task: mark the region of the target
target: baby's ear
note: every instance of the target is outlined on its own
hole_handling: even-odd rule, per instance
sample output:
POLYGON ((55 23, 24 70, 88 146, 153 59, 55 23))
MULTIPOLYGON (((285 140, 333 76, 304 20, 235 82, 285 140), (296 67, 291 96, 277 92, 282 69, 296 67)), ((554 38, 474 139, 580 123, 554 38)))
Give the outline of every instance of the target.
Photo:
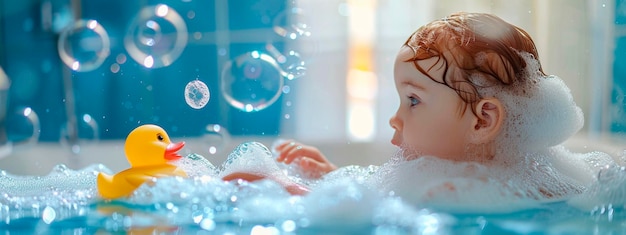
POLYGON ((476 116, 473 121, 472 138, 472 142, 475 144, 481 144, 488 143, 492 141, 496 138, 500 131, 505 117, 505 112, 504 107, 498 99, 494 98, 486 98, 479 101, 474 108, 476 116))

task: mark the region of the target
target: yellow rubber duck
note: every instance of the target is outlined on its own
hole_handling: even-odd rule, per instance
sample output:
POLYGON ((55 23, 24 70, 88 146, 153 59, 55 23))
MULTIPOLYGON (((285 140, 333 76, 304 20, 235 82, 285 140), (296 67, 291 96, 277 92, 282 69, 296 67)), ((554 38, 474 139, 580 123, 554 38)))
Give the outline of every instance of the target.
POLYGON ((167 162, 178 159, 182 157, 176 153, 184 147, 184 142, 172 143, 168 135, 163 128, 156 125, 146 124, 136 128, 127 136, 125 144, 125 153, 128 161, 131 167, 112 176, 104 173, 99 173, 97 179, 97 187, 101 196, 106 199, 114 199, 122 197, 130 196, 132 192, 145 182, 161 177, 176 176, 187 177, 186 173, 181 169, 167 162))

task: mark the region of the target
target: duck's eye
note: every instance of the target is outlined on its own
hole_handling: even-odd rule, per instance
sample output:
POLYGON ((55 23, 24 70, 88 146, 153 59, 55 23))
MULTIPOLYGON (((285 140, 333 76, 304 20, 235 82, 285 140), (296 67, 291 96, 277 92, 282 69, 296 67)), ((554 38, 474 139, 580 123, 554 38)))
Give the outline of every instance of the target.
POLYGON ((159 141, 163 141, 164 139, 164 137, 159 133, 158 135, 157 133, 157 138, 159 141))

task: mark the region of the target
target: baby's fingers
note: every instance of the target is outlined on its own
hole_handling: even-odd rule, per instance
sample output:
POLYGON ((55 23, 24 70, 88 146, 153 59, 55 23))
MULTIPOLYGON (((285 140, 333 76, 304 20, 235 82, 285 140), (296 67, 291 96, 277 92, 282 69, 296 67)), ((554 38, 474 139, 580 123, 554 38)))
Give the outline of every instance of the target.
POLYGON ((327 173, 333 170, 331 168, 327 163, 319 162, 313 159, 309 158, 302 158, 298 163, 299 166, 312 177, 317 178, 318 178, 327 173))
POLYGON ((316 148, 308 146, 299 145, 295 145, 293 146, 288 146, 285 150, 285 152, 281 153, 281 157, 284 153, 284 157, 280 160, 285 163, 288 164, 292 163, 295 159, 298 159, 304 157, 306 157, 317 158, 314 156, 319 154, 319 152, 316 148))
POLYGON ((291 145, 292 146, 296 144, 295 140, 289 139, 281 142, 274 147, 275 150, 279 152, 282 152, 286 147, 291 145))
POLYGON ((283 160, 287 154, 292 148, 296 147, 296 142, 292 140, 287 140, 275 146, 274 149, 278 154, 277 159, 277 161, 283 161, 283 160))

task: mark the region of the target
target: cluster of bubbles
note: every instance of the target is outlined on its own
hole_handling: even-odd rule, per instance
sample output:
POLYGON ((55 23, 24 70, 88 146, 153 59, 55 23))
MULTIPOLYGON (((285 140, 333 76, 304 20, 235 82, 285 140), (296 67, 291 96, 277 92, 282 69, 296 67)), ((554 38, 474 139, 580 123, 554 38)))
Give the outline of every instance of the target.
POLYGON ((307 18, 302 8, 293 7, 287 10, 283 11, 276 16, 273 21, 273 28, 274 32, 283 37, 289 39, 294 40, 298 39, 302 37, 307 37, 311 35, 311 33, 309 30, 309 26, 307 23, 307 18))
MULTIPOLYGON (((310 26, 308 25, 309 20, 302 8, 293 7, 282 12, 275 17, 273 23, 273 29, 276 34, 288 40, 293 41, 304 39, 311 36, 310 26)), ((282 70, 281 74, 289 80, 292 80, 304 76, 306 72, 306 64, 299 53, 297 51, 288 49, 286 53, 282 53, 278 50, 272 44, 268 43, 265 48, 268 53, 275 58, 282 70)))
POLYGON ((371 226, 373 214, 378 224, 412 226, 416 229, 423 229, 422 216, 429 217, 434 213, 419 210, 404 204, 399 198, 386 198, 354 181, 337 182, 320 187, 320 192, 312 192, 308 197, 293 197, 280 185, 273 181, 265 180, 254 183, 242 181, 225 182, 220 178, 231 171, 257 169, 259 174, 270 173, 267 168, 279 173, 282 166, 276 165, 269 149, 260 143, 248 142, 237 147, 223 164, 217 167, 200 155, 190 154, 175 163, 188 174, 188 178, 174 177, 160 178, 138 188, 130 197, 107 201, 101 199, 96 189, 96 177, 99 172, 111 174, 111 170, 102 165, 94 165, 75 171, 60 164, 47 176, 22 176, 12 175, 4 171, 0 172, 0 182, 5 190, 0 198, 0 229, 29 226, 23 221, 36 221, 33 225, 40 229, 47 229, 72 226, 96 228, 107 231, 130 232, 142 230, 159 229, 185 226, 207 231, 219 231, 233 225, 238 229, 247 228, 253 231, 273 231, 290 233, 300 229, 339 226, 352 229, 356 226, 367 228, 371 226), (360 215, 344 217, 347 211, 360 215), (373 207, 362 207, 363 203, 373 207))
POLYGON ((576 196, 569 201, 570 204, 579 208, 590 211, 590 213, 600 219, 611 221, 617 221, 626 219, 626 211, 623 209, 626 208, 626 167, 617 165, 606 165, 603 169, 598 172, 596 179, 584 193, 576 196))
MULTIPOLYGON (((267 43, 265 51, 258 50, 247 52, 236 57, 222 66, 220 90, 228 103, 233 107, 245 112, 254 112, 262 110, 274 103, 285 89, 284 79, 292 80, 303 76, 306 72, 306 65, 297 51, 288 49, 284 52, 279 51, 272 43, 267 43)), ((136 62, 147 68, 159 68, 169 66, 179 58, 188 42, 188 30, 185 22, 178 12, 164 4, 143 7, 130 23, 125 34, 123 44, 129 56, 136 62)), ((71 69, 78 72, 86 72, 98 69, 110 54, 111 44, 109 36, 103 26, 97 20, 89 19, 76 22, 62 31, 58 43, 58 52, 63 62, 71 69)), ((277 15, 274 19, 272 28, 275 34, 282 38, 292 41, 306 37, 311 34, 302 10, 298 8, 290 8, 277 15)), ((185 102, 194 109, 202 109, 209 101, 210 95, 209 87, 203 82, 197 79, 188 83, 185 89, 185 102)), ((120 65, 126 61, 124 53, 121 63, 118 55, 115 62, 110 69, 114 74, 120 71, 120 65)))
POLYGON ((305 75, 306 71, 306 64, 298 52, 293 50, 289 50, 286 54, 282 54, 273 44, 268 43, 265 48, 269 54, 275 59, 279 66, 281 75, 289 80, 293 80, 301 77, 305 75))
MULTIPOLYGON (((544 76, 539 73, 540 69, 539 61, 530 53, 520 52, 519 55, 523 58, 527 65, 521 76, 525 77, 522 81, 510 86, 485 86, 479 89, 483 97, 495 97, 501 101, 506 111, 506 118, 501 132, 496 140, 499 146, 504 147, 500 151, 504 153, 496 160, 508 161, 507 156, 514 156, 511 152, 535 151, 558 145, 572 136, 582 128, 584 121, 584 117, 582 111, 574 101, 571 91, 566 85, 562 79, 555 75, 544 76)), ((481 75, 471 76, 472 82, 479 84, 488 84, 481 75)), ((480 58, 488 55, 480 55, 476 60, 485 60, 488 58, 480 58)))
MULTIPOLYGON (((171 231, 182 226, 187 229, 220 232, 249 230, 258 232, 287 233, 344 229, 348 231, 368 231, 374 229, 382 234, 442 234, 465 232, 475 234, 489 228, 495 231, 510 231, 511 221, 519 220, 529 229, 544 227, 557 229, 570 223, 573 214, 583 222, 590 217, 582 211, 577 212, 563 204, 540 204, 530 204, 514 194, 500 194, 516 187, 503 184, 512 177, 501 179, 494 176, 508 175, 503 172, 496 173, 475 164, 461 164, 428 157, 408 162, 401 159, 401 152, 382 166, 347 166, 334 171, 319 179, 301 178, 300 182, 309 186, 313 190, 305 196, 291 196, 280 183, 280 177, 292 177, 302 171, 276 162, 270 150, 261 143, 247 142, 238 146, 221 165, 216 166, 199 154, 190 154, 174 163, 188 174, 188 178, 174 177, 159 178, 141 186, 129 197, 106 201, 101 199, 96 189, 96 177, 99 172, 111 174, 111 170, 102 165, 93 165, 80 170, 72 170, 60 164, 47 176, 16 176, 0 170, 0 183, 5 190, 0 197, 0 229, 23 228, 31 224, 39 229, 47 229, 73 226, 95 228, 110 232, 171 231), (498 207, 501 212, 519 210, 522 203, 541 209, 519 214, 505 214, 507 221, 498 212, 492 216, 480 214, 476 217, 458 217, 449 206, 466 209, 470 202, 478 202, 483 212, 498 207), (224 182, 221 178, 233 172, 250 172, 273 179, 253 182, 239 181, 224 182), (437 205, 428 200, 412 201, 420 198, 425 199, 448 200, 446 204, 437 205), (405 194, 410 191, 435 193, 431 195, 405 194), (446 181, 458 188, 454 192, 445 187, 446 181), (548 221, 525 219, 545 216, 548 221), (411 177, 395 184, 388 184, 392 180, 403 180, 402 177, 411 177)), ((595 205, 592 216, 600 214, 614 220, 623 218, 625 169, 618 166, 606 166, 598 175, 598 179, 583 196, 592 196, 583 201, 590 205, 595 205)), ((581 227, 582 231, 594 230, 590 227, 581 227)))
MULTIPOLYGON (((183 19, 175 10, 164 4, 143 7, 131 22, 124 38, 124 46, 131 58, 146 68, 158 68, 170 65, 180 56, 187 43, 187 28, 183 19)), ((109 36, 106 30, 97 20, 89 19, 75 21, 77 22, 62 30, 58 43, 58 53, 65 64, 74 71, 81 72, 87 72, 97 69, 110 54, 111 44, 109 36)))
MULTIPOLYGON (((302 77, 306 74, 306 64, 299 53, 293 49, 282 52, 271 43, 267 43, 263 51, 259 50, 250 51, 237 56, 223 65, 220 77, 220 90, 224 98, 232 107, 245 112, 255 112, 263 110, 276 102, 282 94, 290 90, 285 83, 285 79, 292 80, 302 77)), ((282 12, 275 17, 273 23, 273 29, 276 34, 290 41, 310 36, 308 25, 300 8, 292 8, 282 12)))

